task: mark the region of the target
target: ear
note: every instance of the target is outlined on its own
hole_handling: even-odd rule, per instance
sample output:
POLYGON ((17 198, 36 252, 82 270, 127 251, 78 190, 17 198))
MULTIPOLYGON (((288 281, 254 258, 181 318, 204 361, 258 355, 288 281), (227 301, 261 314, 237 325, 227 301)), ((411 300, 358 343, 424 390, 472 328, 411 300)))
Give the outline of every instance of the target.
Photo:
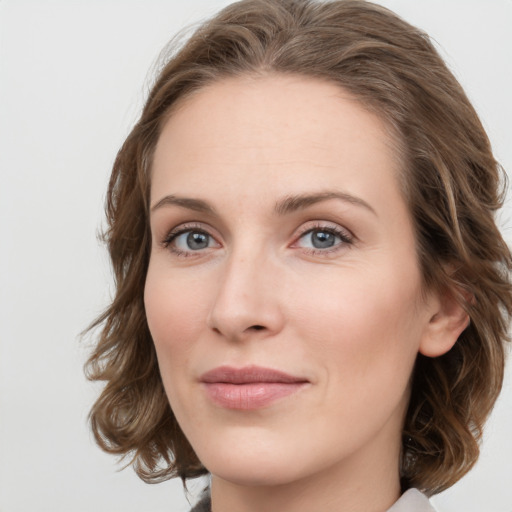
MULTIPOLYGON (((470 322, 469 316, 460 303, 449 290, 445 290, 430 297, 433 312, 426 328, 419 347, 419 352, 425 356, 430 357, 437 357, 446 353, 454 346, 460 335, 466 328, 470 322)), ((460 292, 466 297, 467 292, 460 292)))

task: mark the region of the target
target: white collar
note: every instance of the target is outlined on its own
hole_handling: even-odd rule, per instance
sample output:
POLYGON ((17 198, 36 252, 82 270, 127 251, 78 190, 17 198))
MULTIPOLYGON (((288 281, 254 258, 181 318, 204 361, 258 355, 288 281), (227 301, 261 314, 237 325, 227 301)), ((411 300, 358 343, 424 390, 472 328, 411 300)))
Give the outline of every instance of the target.
POLYGON ((422 493, 416 489, 410 489, 405 492, 393 506, 386 511, 389 512, 435 512, 435 510, 430 503, 427 497, 422 493))

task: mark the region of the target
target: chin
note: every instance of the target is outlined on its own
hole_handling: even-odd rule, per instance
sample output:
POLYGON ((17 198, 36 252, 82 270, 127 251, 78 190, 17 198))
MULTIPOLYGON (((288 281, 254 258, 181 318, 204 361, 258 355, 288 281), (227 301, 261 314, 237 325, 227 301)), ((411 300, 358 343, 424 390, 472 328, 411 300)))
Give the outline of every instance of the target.
POLYGON ((293 431, 281 436, 274 432, 264 435, 260 432, 231 432, 226 437, 220 436, 201 446, 196 446, 196 452, 203 464, 213 476, 238 486, 251 487, 264 487, 290 485, 315 474, 319 474, 333 466, 338 461, 339 453, 333 454, 334 450, 322 450, 318 444, 308 444, 305 439, 294 439, 293 431))
POLYGON ((300 451, 286 443, 285 439, 274 439, 257 432, 231 432, 225 436, 217 436, 196 446, 196 452, 206 469, 214 476, 239 486, 261 486, 282 485, 301 478, 304 470, 303 463, 306 457, 300 451))
POLYGON ((299 480, 304 476, 293 465, 289 463, 281 465, 272 459, 264 460, 260 457, 258 461, 238 460, 233 460, 217 462, 207 467, 213 477, 216 477, 235 485, 246 487, 264 487, 285 485, 299 480))

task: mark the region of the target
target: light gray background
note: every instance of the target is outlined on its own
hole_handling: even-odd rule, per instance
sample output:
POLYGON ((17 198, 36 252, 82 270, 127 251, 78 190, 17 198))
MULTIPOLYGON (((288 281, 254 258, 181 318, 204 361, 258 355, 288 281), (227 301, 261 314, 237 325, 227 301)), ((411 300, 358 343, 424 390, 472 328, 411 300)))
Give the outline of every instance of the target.
MULTIPOLYGON (((137 116, 147 88, 149 68, 166 42, 182 27, 205 18, 230 2, 218 0, 80 0, 0 0, 0 459, 0 512, 133 512, 184 511, 189 508, 179 481, 150 486, 138 480, 131 469, 117 473, 114 459, 102 453, 93 444, 86 423, 87 411, 98 389, 83 378, 82 369, 88 343, 78 341, 78 334, 109 300, 110 274, 105 253, 95 239, 102 217, 102 206, 109 171, 117 150, 137 116)), ((490 135, 498 159, 512 171, 511 121, 512 117, 512 0, 384 0, 380 1, 432 35, 477 108, 490 135)), ((487 427, 481 458, 476 468, 456 486, 434 499, 441 512, 512 512, 512 369, 509 365, 504 392, 487 427)), ((510 199, 500 220, 507 240, 512 241, 510 199)))

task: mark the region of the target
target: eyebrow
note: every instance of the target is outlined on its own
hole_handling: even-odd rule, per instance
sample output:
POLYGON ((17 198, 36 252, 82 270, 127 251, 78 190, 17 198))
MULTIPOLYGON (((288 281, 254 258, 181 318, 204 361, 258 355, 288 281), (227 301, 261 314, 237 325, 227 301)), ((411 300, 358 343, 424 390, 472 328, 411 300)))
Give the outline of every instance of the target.
POLYGON ((317 203, 329 200, 336 199, 364 208, 376 215, 375 211, 367 202, 360 198, 344 192, 338 191, 327 191, 310 194, 301 194, 288 196, 276 203, 275 208, 276 214, 283 215, 306 208, 317 203))
MULTIPOLYGON (((282 216, 304 209, 317 203, 334 199, 340 200, 366 209, 376 215, 375 211, 367 202, 360 198, 344 192, 338 191, 327 191, 315 193, 307 193, 287 196, 275 203, 274 210, 278 216, 282 216)), ((150 208, 152 212, 165 206, 173 205, 199 212, 215 215, 216 211, 209 203, 203 200, 172 195, 167 195, 150 208)))
POLYGON ((205 201, 198 199, 189 198, 172 195, 167 195, 160 200, 154 205, 150 208, 152 213, 156 210, 165 206, 174 205, 184 208, 203 213, 216 214, 215 209, 211 206, 205 201))

